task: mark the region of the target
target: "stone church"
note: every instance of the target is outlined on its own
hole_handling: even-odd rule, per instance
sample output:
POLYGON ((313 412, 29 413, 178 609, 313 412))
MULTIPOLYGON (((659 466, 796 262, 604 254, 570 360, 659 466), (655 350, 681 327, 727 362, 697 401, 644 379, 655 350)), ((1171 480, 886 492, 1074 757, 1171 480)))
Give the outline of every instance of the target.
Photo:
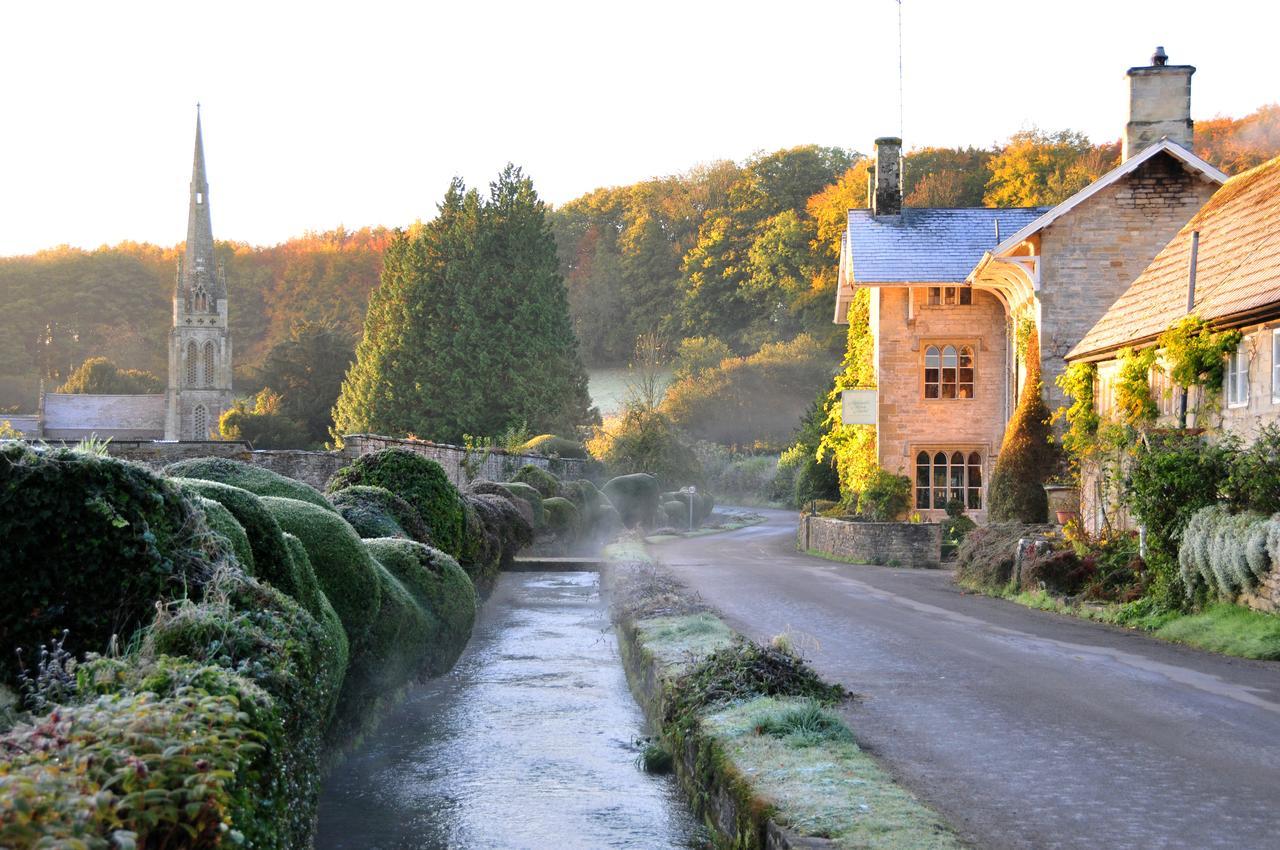
POLYGON ((117 395, 42 393, 36 417, 13 417, 12 425, 29 437, 50 440, 78 440, 92 435, 115 440, 208 440, 214 438, 219 417, 232 403, 232 349, 228 323, 228 296, 224 269, 215 262, 207 181, 200 118, 198 113, 185 250, 178 266, 173 301, 173 324, 169 339, 167 390, 163 394, 117 395))

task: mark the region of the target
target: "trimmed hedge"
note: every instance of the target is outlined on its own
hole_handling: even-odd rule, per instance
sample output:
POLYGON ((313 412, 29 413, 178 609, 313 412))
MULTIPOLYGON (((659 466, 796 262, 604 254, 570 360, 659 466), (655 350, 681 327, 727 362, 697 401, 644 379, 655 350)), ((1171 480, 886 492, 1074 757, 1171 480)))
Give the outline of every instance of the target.
POLYGON ((617 510, 623 524, 628 527, 642 526, 653 527, 660 508, 660 490, 657 477, 646 473, 634 473, 613 478, 602 487, 603 493, 617 510))
POLYGON ((304 502, 285 498, 263 497, 262 502, 284 530, 296 536, 306 551, 320 588, 335 610, 347 635, 353 657, 362 651, 379 613, 381 587, 377 573, 377 565, 366 551, 354 530, 337 514, 304 502))
POLYGON ((353 527, 361 538, 401 537, 429 545, 431 541, 429 530, 416 509, 404 499, 383 487, 363 485, 356 485, 339 490, 328 497, 334 507, 353 527))
POLYGON ((499 549, 497 569, 511 565, 519 551, 532 543, 534 535, 532 523, 520 508, 529 506, 521 500, 507 496, 481 493, 468 496, 472 506, 481 517, 486 526, 497 529, 499 549))
POLYGON ((577 538, 581 529, 581 523, 578 509, 567 499, 560 497, 553 497, 544 500, 543 504, 546 512, 546 527, 549 532, 565 540, 573 540, 577 538))
POLYGON ((456 561, 438 549, 398 538, 365 540, 367 549, 409 593, 428 618, 428 633, 421 648, 427 650, 419 671, 428 675, 437 675, 450 669, 465 648, 474 624, 478 600, 473 583, 456 561))
POLYGON ((521 448, 522 452, 565 458, 572 458, 585 459, 589 457, 585 446, 577 441, 550 434, 544 434, 535 437, 526 442, 521 448))
POLYGON ((468 489, 473 494, 496 495, 513 501, 535 530, 542 528, 546 520, 542 497, 534 488, 519 482, 508 482, 502 483, 480 480, 471 484, 468 489), (521 509, 522 504, 527 507, 521 509))
POLYGON ((210 575, 209 558, 216 554, 215 538, 206 527, 203 516, 173 485, 141 466, 66 449, 32 449, 18 443, 0 444, 0 613, 0 683, 16 683, 18 667, 13 649, 23 648, 33 663, 37 647, 69 629, 66 649, 76 655, 89 651, 105 651, 114 634, 122 644, 153 619, 156 601, 179 598, 198 590, 210 575))
POLYGON ((561 483, 557 476, 546 470, 531 464, 526 464, 512 477, 511 482, 526 484, 534 488, 544 499, 562 496, 561 489, 561 483))
POLYGON ((286 477, 267 469, 227 458, 197 458, 168 464, 163 472, 170 477, 199 479, 224 483, 250 492, 259 496, 271 496, 288 498, 306 502, 330 510, 334 510, 318 490, 300 481, 286 477))
POLYGON ((210 532, 221 538, 222 543, 235 557, 239 565, 250 575, 254 575, 254 559, 251 546, 244 529, 228 509, 218 502, 201 496, 195 496, 194 501, 204 513, 205 520, 210 532))
POLYGON ((462 498, 442 467, 435 461, 403 448, 389 448, 361 456, 353 464, 338 471, 328 484, 325 490, 331 494, 356 484, 382 487, 403 498, 416 509, 429 530, 430 537, 438 547, 456 557, 462 550, 465 518, 462 498))

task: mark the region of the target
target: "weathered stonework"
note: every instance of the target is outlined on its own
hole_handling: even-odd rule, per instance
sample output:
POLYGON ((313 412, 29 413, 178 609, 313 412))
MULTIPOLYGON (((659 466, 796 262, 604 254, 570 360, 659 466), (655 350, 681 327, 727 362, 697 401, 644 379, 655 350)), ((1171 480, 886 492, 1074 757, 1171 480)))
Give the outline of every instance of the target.
POLYGON ((800 518, 797 533, 797 549, 801 551, 813 550, 838 559, 867 564, 935 569, 940 567, 942 537, 940 523, 858 522, 806 515, 800 518))

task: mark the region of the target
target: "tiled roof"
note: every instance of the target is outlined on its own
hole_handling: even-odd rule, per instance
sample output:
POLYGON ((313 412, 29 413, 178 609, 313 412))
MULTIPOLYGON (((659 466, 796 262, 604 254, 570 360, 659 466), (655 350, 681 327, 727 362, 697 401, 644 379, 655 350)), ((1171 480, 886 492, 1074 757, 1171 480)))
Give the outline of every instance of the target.
POLYGON ((1017 231, 1036 219, 1049 208, 1005 209, 977 208, 903 208, 900 216, 873 216, 869 209, 849 210, 844 249, 852 282, 857 285, 884 283, 962 283, 978 261, 1004 237, 1017 231))
POLYGON ((1220 320, 1280 302, 1280 156, 1230 179, 1173 238, 1067 356, 1079 358, 1154 337, 1186 313, 1190 251, 1193 232, 1200 232, 1194 312, 1205 320, 1220 320))

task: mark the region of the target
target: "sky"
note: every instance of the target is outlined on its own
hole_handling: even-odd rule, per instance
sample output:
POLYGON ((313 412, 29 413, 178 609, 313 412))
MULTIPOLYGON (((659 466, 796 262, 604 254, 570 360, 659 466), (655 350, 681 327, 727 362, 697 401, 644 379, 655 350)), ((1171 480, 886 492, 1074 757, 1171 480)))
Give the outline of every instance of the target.
MULTIPOLYGON (((184 237, 196 102, 201 104, 216 238, 269 246, 310 230, 402 225, 431 217, 452 176, 484 188, 508 160, 524 167, 543 198, 558 205, 592 189, 687 171, 696 164, 810 143, 869 151, 876 136, 898 134, 898 5, 895 0, 612 2, 227 2, 0 3, 0 257, 64 244, 90 248, 127 240, 173 245, 184 237)), ((903 134, 907 147, 989 145, 1027 127, 1081 130, 1096 141, 1119 139, 1126 116, 1126 68, 1147 63, 1156 45, 1164 45, 1173 64, 1194 64, 1192 118, 1243 115, 1280 98, 1274 55, 1280 3, 1235 1, 1142 3, 1125 0, 903 0, 903 134)))

